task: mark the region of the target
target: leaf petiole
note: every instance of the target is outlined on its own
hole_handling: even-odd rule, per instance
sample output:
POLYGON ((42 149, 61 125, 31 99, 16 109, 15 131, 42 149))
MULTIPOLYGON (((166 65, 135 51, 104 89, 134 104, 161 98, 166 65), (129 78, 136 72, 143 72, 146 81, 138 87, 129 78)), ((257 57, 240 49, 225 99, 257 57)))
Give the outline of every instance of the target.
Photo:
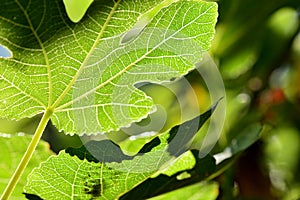
POLYGON ((39 124, 25 153, 16 170, 15 171, 3 193, 0 199, 3 200, 8 200, 11 195, 15 187, 23 173, 33 154, 37 146, 50 118, 53 113, 53 109, 47 109, 42 118, 39 124))

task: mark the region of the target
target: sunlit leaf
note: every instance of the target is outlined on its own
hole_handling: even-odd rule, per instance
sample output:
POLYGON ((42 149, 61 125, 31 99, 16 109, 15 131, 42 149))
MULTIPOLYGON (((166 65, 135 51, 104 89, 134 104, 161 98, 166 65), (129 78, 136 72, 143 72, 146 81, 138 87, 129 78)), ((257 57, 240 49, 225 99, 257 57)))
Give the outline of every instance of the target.
MULTIPOLYGON (((4 134, 0 133, 0 145, 1 149, 0 164, 0 192, 1 194, 8 183, 11 175, 13 174, 18 162, 21 160, 23 152, 26 150, 29 143, 31 141, 31 137, 29 135, 19 134, 18 135, 12 134, 4 134)), ((23 192, 23 188, 26 183, 26 178, 27 176, 33 168, 38 166, 40 162, 44 161, 52 154, 49 149, 49 145, 45 142, 40 142, 40 143, 30 162, 13 193, 10 199, 14 200, 18 200, 24 198, 23 192)))
POLYGON ((189 200, 213 200, 217 199, 219 192, 218 184, 216 183, 209 183, 207 184, 203 183, 199 183, 191 186, 186 187, 176 190, 173 191, 150 199, 148 200, 170 200, 168 199, 176 200, 180 200, 184 199, 189 200))
POLYGON ((79 22, 82 18, 93 1, 94 0, 63 0, 64 4, 65 5, 67 14, 71 21, 75 22, 79 22))
POLYGON ((94 1, 92 5, 88 10, 84 19, 79 24, 74 24, 67 19, 63 2, 59 0, 30 1, 26 0, 15 1, 5 0, 0 3, 0 43, 8 48, 14 56, 8 59, 0 59, 0 116, 12 119, 20 119, 33 116, 43 112, 47 109, 53 111, 52 121, 58 129, 73 134, 108 132, 130 124, 135 121, 139 121, 155 109, 152 100, 134 86, 139 81, 162 82, 174 77, 179 77, 194 68, 194 64, 201 60, 203 51, 207 50, 213 37, 217 14, 217 7, 215 3, 200 1, 180 1, 173 3, 169 2, 152 13, 147 25, 142 32, 128 42, 122 43, 123 37, 142 15, 163 1, 158 0, 152 1, 94 1))
MULTIPOLYGON (((25 188, 26 194, 36 195, 44 199, 71 199, 75 198, 84 199, 89 199, 93 198, 102 199, 116 199, 129 191, 147 179, 156 174, 173 163, 177 157, 187 151, 187 147, 185 147, 204 123, 210 116, 215 108, 214 105, 210 110, 195 118, 180 125, 176 126, 170 130, 170 134, 166 133, 155 139, 141 149, 138 155, 134 156, 128 156, 123 154, 119 147, 108 140, 100 141, 92 141, 78 149, 68 149, 57 156, 52 156, 38 168, 34 169, 28 178, 28 183, 25 188), (184 143, 181 141, 182 148, 177 149, 179 143, 176 141, 176 137, 185 138, 184 143), (175 143, 171 142, 175 139, 175 143)), ((166 173, 173 174, 179 171, 193 168, 195 164, 191 158, 186 160, 186 157, 193 157, 192 153, 180 157, 172 169, 168 169, 166 173)))

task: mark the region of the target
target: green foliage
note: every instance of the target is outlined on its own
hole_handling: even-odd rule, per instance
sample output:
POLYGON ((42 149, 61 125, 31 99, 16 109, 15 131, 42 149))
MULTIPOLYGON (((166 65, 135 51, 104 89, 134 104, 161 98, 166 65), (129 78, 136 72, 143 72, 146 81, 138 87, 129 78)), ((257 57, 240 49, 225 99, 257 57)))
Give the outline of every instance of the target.
MULTIPOLYGON (((0 171, 0 191, 3 191, 7 184, 9 179, 13 173, 17 165, 30 142, 32 138, 28 135, 22 134, 21 133, 17 134, 6 134, 0 133, 0 145, 1 149, 0 166, 1 170, 0 171)), ((39 164, 47 159, 52 154, 49 149, 49 145, 45 142, 40 142, 30 162, 13 193, 10 199, 15 200, 22 199, 23 195, 23 188, 26 184, 26 179, 29 174, 34 168, 39 166, 39 164)))
POLYGON ((234 167, 222 176, 223 180, 220 184, 224 193, 220 199, 232 199, 236 198, 243 199, 298 199, 300 194, 299 185, 299 144, 296 139, 300 136, 299 125, 299 80, 299 36, 299 14, 300 2, 296 0, 275 0, 271 5, 269 1, 249 0, 242 1, 234 0, 219 1, 219 19, 216 30, 216 36, 211 51, 219 64, 221 73, 226 87, 227 107, 226 127, 219 142, 221 147, 226 149, 231 142, 240 132, 248 133, 247 127, 253 127, 258 122, 265 124, 260 139, 238 159, 234 167), (236 189, 232 190, 234 183, 238 183, 236 189), (250 178, 256 179, 255 184, 250 178))
MULTIPOLYGON (((96 141, 92 141, 78 149, 70 148, 56 156, 51 157, 38 168, 34 169, 28 178, 28 183, 25 188, 28 198, 30 195, 38 196, 44 199, 70 199, 74 198, 85 199, 95 198, 102 199, 143 199, 166 193, 168 193, 157 198, 168 198, 178 196, 177 192, 173 193, 172 191, 189 185, 194 185, 183 189, 186 191, 185 195, 189 195, 196 189, 202 188, 208 191, 195 194, 197 198, 204 198, 215 199, 218 193, 216 184, 206 186, 202 184, 194 184, 204 180, 209 180, 216 176, 224 170, 230 164, 237 154, 249 147, 254 142, 253 138, 261 131, 259 126, 253 127, 251 132, 248 133, 248 137, 244 137, 245 133, 241 133, 235 140, 231 155, 220 159, 219 155, 212 156, 208 155, 203 158, 199 158, 199 152, 194 150, 192 151, 183 151, 179 148, 174 148, 188 143, 186 139, 181 145, 172 143, 172 132, 176 132, 179 126, 175 126, 169 132, 159 136, 159 143, 154 139, 143 148, 138 155, 131 157, 122 153, 117 145, 108 140, 96 141), (238 149, 235 147, 242 142, 244 144, 238 149), (52 188, 50 193, 47 188, 52 188), (186 153, 178 154, 178 151, 186 153), (215 158, 219 158, 217 164, 215 158), (170 166, 165 164, 172 162, 170 166)), ((186 126, 184 134, 187 138, 192 139, 195 133, 194 126, 195 122, 199 125, 196 131, 201 127, 211 114, 211 109, 201 116, 186 122, 181 126, 186 126)))
POLYGON ((79 1, 63 0, 19 0, 15 1, 3 0, 0 9, 0 118, 0 132, 11 133, 21 132, 32 133, 37 128, 32 138, 28 136, 0 134, 1 155, 0 192, 4 188, 20 159, 20 164, 0 199, 8 199, 42 134, 56 151, 64 150, 53 156, 42 141, 37 148, 11 198, 21 200, 24 184, 27 199, 218 199, 298 199, 300 193, 299 168, 300 158, 299 129, 300 31, 299 14, 300 4, 298 0, 243 0, 218 1, 219 16, 215 34, 215 26, 217 18, 217 4, 210 1, 188 0, 140 0, 136 1, 90 0, 79 1), (207 79, 200 69, 194 70, 195 64, 202 59, 202 53, 208 50, 219 67, 226 87, 227 118, 220 139, 208 155, 202 151, 203 145, 209 143, 207 130, 215 126, 216 121, 204 124, 211 116, 214 106, 200 116, 198 108, 205 109, 212 104, 208 99, 212 91, 204 83, 207 79), (58 132, 55 127, 77 139, 79 134, 86 143, 79 148, 65 148, 70 145, 79 145, 63 139, 59 143, 53 133, 58 132), (192 88, 185 87, 182 80, 187 81, 192 88), (191 96, 196 93, 197 103, 191 96), (26 151, 25 155, 21 161, 21 153, 26 151))
MULTIPOLYGON (((202 115, 184 123, 183 127, 185 140, 175 141, 175 144, 170 141, 177 134, 179 125, 172 128, 169 133, 166 133, 159 137, 159 144, 154 140, 145 146, 140 152, 142 155, 131 157, 124 155, 118 146, 107 140, 89 143, 79 149, 67 149, 68 153, 62 152, 57 156, 52 156, 38 168, 34 169, 28 177, 28 183, 25 188, 26 193, 36 195, 44 199, 74 199, 72 198, 87 199, 95 198, 102 199, 115 199, 126 193, 136 186, 157 173, 175 158, 180 155, 186 150, 185 146, 210 116, 215 106, 202 115)), ((179 158, 169 171, 175 173, 179 171, 190 169, 195 165, 193 154, 185 154, 179 158)), ((184 137, 179 135, 182 140, 184 137)))
POLYGON ((121 42, 124 34, 137 22, 137 18, 155 5, 160 1, 141 1, 128 3, 124 1, 108 2, 95 1, 92 8, 88 10, 86 19, 77 25, 73 24, 66 19, 61 2, 45 1, 43 5, 39 2, 29 2, 25 8, 26 1, 12 4, 8 1, 1 4, 1 22, 0 43, 8 47, 13 53, 13 58, 1 59, 0 84, 2 92, 0 104, 0 116, 12 119, 21 119, 25 117, 31 117, 48 109, 53 112, 52 121, 58 129, 73 134, 87 134, 117 130, 122 126, 127 126, 134 121, 139 121, 154 109, 152 100, 139 90, 134 87, 135 83, 146 81, 160 82, 183 75, 194 68, 194 64, 201 59, 201 53, 209 48, 213 36, 217 13, 217 6, 213 3, 190 1, 179 1, 157 10, 144 31, 133 41, 125 43, 121 42))
POLYGON ((78 1, 70 0, 63 0, 66 10, 67 14, 71 21, 75 22, 79 22, 82 18, 91 4, 92 4, 93 0, 86 0, 82 1, 76 0, 78 1))
POLYGON ((218 189, 218 184, 216 183, 210 183, 206 184, 202 183, 199 183, 194 185, 183 188, 163 195, 152 198, 149 200, 169 200, 167 199, 178 200, 184 199, 191 200, 215 200, 217 197, 219 192, 218 189))
MULTIPOLYGON (((11 56, 0 60, 0 116, 12 120, 18 120, 44 113, 26 152, 3 194, 2 199, 8 199, 34 151, 49 120, 60 130, 70 134, 94 134, 115 131, 134 122, 139 121, 155 110, 152 99, 136 87, 137 82, 163 82, 183 75, 195 67, 196 63, 202 59, 202 52, 207 51, 213 38, 218 6, 214 3, 193 1, 138 1, 132 2, 120 1, 94 1, 90 8, 92 1, 79 2, 71 1, 47 1, 42 2, 21 0, 23 1, 3 1, 0 10, 0 44, 11 50, 11 56), (78 25, 71 22, 76 22, 81 21, 78 25)), ((190 124, 183 123, 189 133, 185 140, 175 142, 182 147, 170 149, 169 141, 160 136, 161 144, 143 156, 138 156, 128 161, 124 160, 119 164, 114 163, 101 165, 69 156, 64 153, 51 157, 31 174, 26 189, 28 193, 36 193, 46 199, 73 197, 89 198, 96 193, 112 199, 120 195, 147 178, 149 174, 136 175, 141 169, 140 164, 147 165, 147 169, 153 174, 171 158, 166 151, 167 149, 172 156, 178 156, 186 151, 186 145, 193 137, 196 132, 190 129, 198 130, 212 113, 210 109, 201 120, 196 117, 190 124), (121 175, 119 185, 104 190, 103 182, 99 183, 100 179, 107 182, 112 177, 118 180, 118 176, 111 168, 127 171, 121 175), (56 184, 61 196, 49 190, 56 184), (86 171, 92 172, 91 181, 87 178, 86 171), (157 162, 149 162, 156 158, 157 162)), ((178 126, 170 131, 170 138, 174 139, 178 126)), ((27 194, 27 198, 33 198, 32 194, 27 194)))

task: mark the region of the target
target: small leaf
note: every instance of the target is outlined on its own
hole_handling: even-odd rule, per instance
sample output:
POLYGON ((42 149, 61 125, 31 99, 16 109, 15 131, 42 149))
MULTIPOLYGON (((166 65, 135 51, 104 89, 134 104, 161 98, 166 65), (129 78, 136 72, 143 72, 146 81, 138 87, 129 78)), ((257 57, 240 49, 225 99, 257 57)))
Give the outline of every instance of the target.
POLYGON ((67 14, 71 21, 75 22, 79 22, 83 17, 90 5, 92 4, 93 0, 63 0, 66 10, 67 14))
POLYGON ((151 152, 142 156, 138 156, 131 160, 126 160, 121 163, 114 163, 89 162, 87 159, 81 160, 76 156, 72 157, 68 154, 62 151, 58 156, 52 156, 38 168, 34 169, 28 178, 28 183, 25 188, 26 193, 35 194, 44 199, 71 199, 75 197, 81 199, 89 199, 93 198, 102 199, 115 199, 146 179, 164 163, 168 157, 163 155, 167 155, 164 150, 166 145, 166 139, 163 145, 157 147, 151 152))
POLYGON ((180 171, 188 170, 193 168, 195 166, 196 162, 195 158, 191 152, 192 151, 188 151, 184 153, 172 164, 172 165, 165 170, 164 170, 160 173, 169 176, 171 176, 179 172, 180 171))

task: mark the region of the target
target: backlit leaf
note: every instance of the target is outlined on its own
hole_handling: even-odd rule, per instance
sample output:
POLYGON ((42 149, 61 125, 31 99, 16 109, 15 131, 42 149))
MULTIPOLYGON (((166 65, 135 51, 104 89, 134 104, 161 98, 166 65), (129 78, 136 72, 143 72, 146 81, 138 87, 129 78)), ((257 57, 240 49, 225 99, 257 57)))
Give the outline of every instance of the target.
MULTIPOLYGON (((4 134, 0 133, 0 145, 1 149, 0 164, 0 193, 2 193, 9 181, 10 176, 13 174, 18 162, 22 159, 22 154, 26 149, 32 138, 28 135, 21 134, 15 135, 17 134, 4 134)), ((12 200, 18 200, 24 198, 23 192, 23 188, 26 183, 26 178, 27 176, 33 168, 38 166, 40 162, 44 161, 52 154, 49 149, 49 145, 45 142, 40 142, 35 153, 34 154, 18 184, 10 198, 12 200)))
POLYGON ((94 1, 81 22, 76 24, 69 21, 66 15, 64 6, 61 0, 51 0, 37 1, 21 0, 17 1, 3 0, 0 6, 0 43, 11 51, 13 56, 7 59, 0 59, 0 116, 10 119, 21 119, 27 117, 31 117, 48 109, 54 111, 51 120, 57 128, 71 134, 87 134, 112 131, 128 125, 135 121, 139 121, 155 110, 151 99, 138 89, 134 87, 136 83, 148 81, 153 82, 162 82, 174 77, 179 77, 194 68, 194 64, 201 60, 202 52, 207 50, 213 37, 217 14, 217 7, 215 3, 200 1, 168 1, 161 4, 161 0, 148 1, 144 0, 136 1, 94 1), (142 31, 124 43, 124 36, 137 21, 152 8, 157 8, 150 14, 152 18, 147 20, 142 31))
POLYGON ((176 126, 170 130, 172 136, 168 133, 163 134, 148 144, 135 156, 126 156, 121 152, 119 147, 108 140, 100 141, 91 141, 84 146, 78 149, 68 149, 62 152, 57 156, 53 156, 32 171, 28 178, 28 183, 25 188, 25 192, 29 194, 36 195, 44 199, 89 199, 93 198, 100 199, 116 199, 126 193, 152 176, 155 175, 175 162, 174 167, 168 169, 165 173, 172 175, 180 171, 193 168, 195 164, 195 160, 192 153, 183 154, 188 148, 183 149, 189 142, 207 119, 208 119, 215 107, 215 106, 203 114, 181 125, 176 126), (175 137, 185 137, 186 134, 185 143, 181 143, 182 147, 176 152, 178 142, 175 137), (171 140, 176 140, 173 144, 171 140), (182 153, 184 156, 180 157, 182 153), (179 157, 177 161, 174 160, 179 157))

